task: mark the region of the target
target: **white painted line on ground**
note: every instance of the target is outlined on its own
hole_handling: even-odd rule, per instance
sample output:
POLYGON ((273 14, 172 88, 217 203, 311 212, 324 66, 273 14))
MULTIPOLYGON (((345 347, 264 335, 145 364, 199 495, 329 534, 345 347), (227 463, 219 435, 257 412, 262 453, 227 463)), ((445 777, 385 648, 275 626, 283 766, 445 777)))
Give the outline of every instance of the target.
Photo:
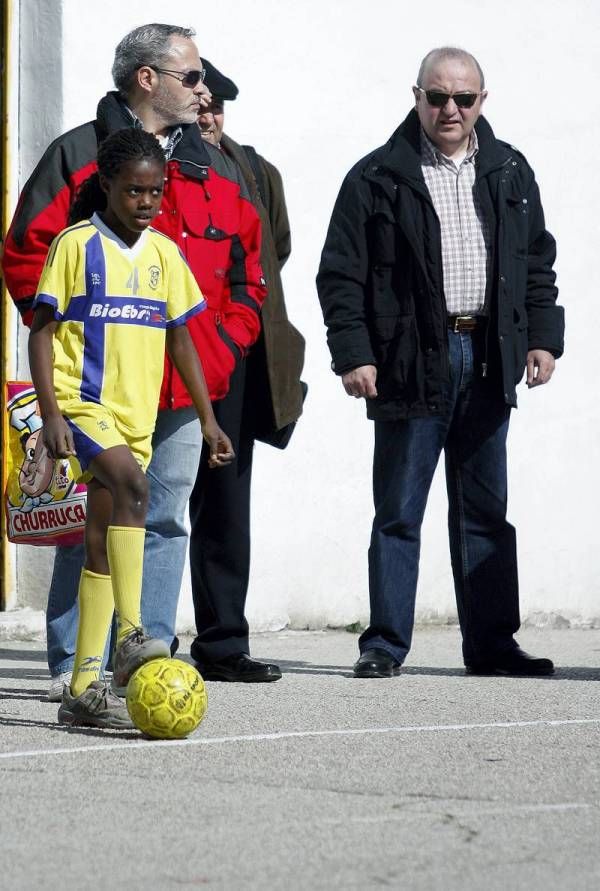
POLYGON ((252 734, 218 737, 203 737, 181 740, 146 740, 126 741, 96 745, 20 751, 0 753, 0 760, 58 755, 79 754, 129 749, 181 746, 206 746, 242 742, 272 741, 289 739, 388 734, 403 734, 437 732, 452 732, 494 729, 513 729, 531 727, 552 727, 600 724, 600 718, 583 719, 543 720, 439 725, 413 725, 392 727, 350 728, 324 730, 286 731, 276 733, 252 734))

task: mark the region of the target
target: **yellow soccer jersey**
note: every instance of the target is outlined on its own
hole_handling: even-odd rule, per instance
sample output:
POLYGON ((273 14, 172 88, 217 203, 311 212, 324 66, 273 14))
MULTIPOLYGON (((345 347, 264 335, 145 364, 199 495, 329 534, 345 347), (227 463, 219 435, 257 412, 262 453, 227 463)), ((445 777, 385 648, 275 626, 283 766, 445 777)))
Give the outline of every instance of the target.
POLYGON ((192 274, 177 245, 164 235, 150 228, 143 232, 134 246, 129 248, 95 215, 90 219, 65 229, 52 243, 40 280, 34 306, 44 303, 53 307, 58 324, 54 339, 54 386, 60 408, 73 399, 102 404, 112 411, 125 427, 141 435, 154 429, 164 365, 165 329, 183 324, 192 316, 205 308, 206 303, 192 274))

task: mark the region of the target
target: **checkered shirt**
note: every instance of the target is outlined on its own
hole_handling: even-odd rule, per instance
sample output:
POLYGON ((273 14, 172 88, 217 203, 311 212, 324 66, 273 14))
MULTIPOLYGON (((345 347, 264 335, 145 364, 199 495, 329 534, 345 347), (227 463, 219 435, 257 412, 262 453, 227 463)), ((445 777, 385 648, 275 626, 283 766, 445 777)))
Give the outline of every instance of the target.
POLYGON ((475 190, 475 158, 478 151, 477 133, 472 132, 467 154, 458 167, 438 150, 421 129, 421 165, 424 178, 440 223, 441 232, 444 291, 448 314, 453 315, 469 315, 485 313, 486 281, 491 260, 491 235, 475 190))

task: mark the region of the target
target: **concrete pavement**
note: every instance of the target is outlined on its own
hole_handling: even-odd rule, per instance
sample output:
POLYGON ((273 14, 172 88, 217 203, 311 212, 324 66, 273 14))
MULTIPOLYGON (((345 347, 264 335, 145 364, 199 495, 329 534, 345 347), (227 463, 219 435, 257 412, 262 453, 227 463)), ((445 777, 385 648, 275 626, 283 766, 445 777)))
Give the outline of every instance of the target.
POLYGON ((43 700, 48 681, 43 642, 14 640, 0 644, 0 886, 12 889, 228 889, 445 889, 598 889, 600 877, 600 630, 525 631, 518 637, 525 650, 554 657, 558 671, 551 679, 465 678, 456 628, 429 628, 416 631, 413 650, 399 679, 355 681, 349 669, 356 655, 357 636, 343 632, 284 632, 254 636, 252 654, 278 661, 285 673, 281 681, 268 685, 207 684, 210 710, 191 739, 176 744, 146 741, 135 733, 67 730, 56 724, 56 706, 43 700))

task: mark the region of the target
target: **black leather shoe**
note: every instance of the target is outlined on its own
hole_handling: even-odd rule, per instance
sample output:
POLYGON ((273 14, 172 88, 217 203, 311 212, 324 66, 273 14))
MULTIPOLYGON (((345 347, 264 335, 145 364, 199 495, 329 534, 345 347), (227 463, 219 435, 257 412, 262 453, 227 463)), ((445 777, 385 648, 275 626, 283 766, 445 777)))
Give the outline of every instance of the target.
POLYGON ((217 681, 255 683, 277 681, 283 676, 279 667, 272 663, 266 663, 251 659, 246 653, 240 653, 232 655, 221 660, 203 664, 197 663, 197 668, 204 680, 217 681))
POLYGON ((554 666, 551 659, 535 657, 530 655, 517 646, 488 660, 466 664, 466 673, 472 675, 536 676, 548 676, 554 674, 554 666))
POLYGON ((362 653, 353 668, 354 677, 359 678, 379 678, 397 676, 400 672, 400 663, 396 660, 385 650, 378 648, 373 648, 362 653))

